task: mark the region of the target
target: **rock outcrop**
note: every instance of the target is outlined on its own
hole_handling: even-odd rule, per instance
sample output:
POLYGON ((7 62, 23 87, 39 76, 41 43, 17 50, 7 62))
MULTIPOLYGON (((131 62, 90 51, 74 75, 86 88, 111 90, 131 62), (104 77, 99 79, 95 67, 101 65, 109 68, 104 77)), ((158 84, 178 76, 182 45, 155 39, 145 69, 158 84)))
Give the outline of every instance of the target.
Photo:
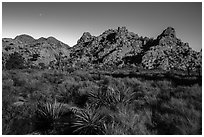
POLYGON ((188 43, 184 43, 179 39, 176 36, 176 34, 174 28, 170 27, 169 27, 163 31, 162 34, 159 35, 156 40, 158 45, 151 47, 144 55, 142 59, 142 63, 145 68, 149 69, 160 68, 165 70, 176 69, 185 70, 189 67, 192 69, 194 69, 200 64, 196 63, 199 59, 197 57, 198 52, 195 51, 191 49, 188 43))
POLYGON ((140 37, 136 34, 127 30, 126 27, 118 27, 118 29, 110 29, 106 31, 98 37, 94 37, 88 32, 84 33, 77 43, 73 48, 71 54, 71 58, 73 63, 80 62, 84 62, 93 64, 108 65, 114 65, 121 66, 129 64, 142 66, 147 69, 153 69, 158 68, 166 70, 175 69, 185 70, 188 68, 194 69, 200 64, 195 62, 200 62, 197 54, 202 55, 197 52, 191 49, 188 43, 184 43, 176 37, 176 33, 174 28, 169 27, 162 32, 156 39, 152 39, 140 37))
POLYGON ((141 53, 142 49, 142 41, 140 40, 138 35, 132 32, 128 32, 128 30, 124 27, 118 27, 118 29, 112 30, 114 29, 110 29, 104 32, 104 33, 97 37, 91 36, 91 34, 89 33, 84 33, 72 50, 71 57, 74 61, 75 60, 96 64, 106 64, 111 65, 116 64, 118 65, 124 63, 125 59, 132 56, 136 56, 141 53))

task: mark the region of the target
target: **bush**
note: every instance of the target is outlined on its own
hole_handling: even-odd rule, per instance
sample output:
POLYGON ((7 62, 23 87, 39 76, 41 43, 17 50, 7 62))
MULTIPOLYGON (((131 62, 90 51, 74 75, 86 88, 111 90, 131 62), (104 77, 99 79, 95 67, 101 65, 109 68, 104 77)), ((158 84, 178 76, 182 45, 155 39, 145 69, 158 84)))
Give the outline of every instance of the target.
POLYGON ((14 105, 13 103, 6 106, 3 102, 2 115, 2 134, 7 135, 5 134, 13 135, 17 135, 28 134, 34 131, 33 123, 33 119, 35 107, 29 104, 25 104, 18 106, 14 105))
POLYGON ((128 106, 120 105, 117 113, 114 113, 110 114, 112 118, 112 120, 107 123, 105 127, 106 127, 106 134, 113 135, 135 135, 150 134, 151 132, 147 129, 146 125, 147 123, 151 123, 151 112, 146 110, 142 112, 142 111, 136 113, 134 110, 132 110, 130 106, 128 106))
POLYGON ((9 57, 9 58, 6 63, 6 65, 5 63, 6 69, 10 70, 11 69, 22 69, 26 66, 24 66, 25 61, 23 57, 17 52, 12 53, 9 57))

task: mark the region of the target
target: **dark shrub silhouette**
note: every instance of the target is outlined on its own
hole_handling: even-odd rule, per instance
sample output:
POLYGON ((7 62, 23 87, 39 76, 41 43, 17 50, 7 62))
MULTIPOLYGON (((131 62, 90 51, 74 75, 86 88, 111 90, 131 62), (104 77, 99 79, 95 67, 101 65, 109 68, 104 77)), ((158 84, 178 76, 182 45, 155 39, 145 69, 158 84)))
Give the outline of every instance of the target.
POLYGON ((107 40, 111 43, 115 43, 116 41, 116 33, 112 33, 107 36, 107 40))
POLYGON ((24 59, 18 52, 13 52, 15 53, 12 53, 6 63, 6 69, 10 69, 8 70, 13 69, 21 69, 25 67, 24 64, 25 60, 24 59))

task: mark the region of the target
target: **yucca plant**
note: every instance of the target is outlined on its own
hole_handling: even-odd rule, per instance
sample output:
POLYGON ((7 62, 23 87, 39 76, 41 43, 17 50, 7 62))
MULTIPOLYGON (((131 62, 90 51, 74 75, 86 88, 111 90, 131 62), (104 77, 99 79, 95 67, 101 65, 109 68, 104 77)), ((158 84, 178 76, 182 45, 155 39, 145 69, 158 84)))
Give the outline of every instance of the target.
POLYGON ((105 128, 103 122, 104 117, 98 112, 96 111, 98 110, 93 110, 89 108, 88 109, 79 111, 76 115, 76 118, 74 122, 73 123, 74 132, 75 134, 88 135, 96 135, 105 134, 104 130, 105 128))
POLYGON ((117 106, 120 104, 125 104, 123 105, 131 104, 133 101, 135 97, 135 91, 134 93, 131 87, 128 87, 125 85, 123 83, 121 87, 111 86, 105 86, 103 87, 99 90, 95 92, 93 91, 89 92, 89 101, 93 108, 94 107, 98 109, 104 106, 111 110, 115 111, 119 111, 118 110, 117 106))
POLYGON ((36 116, 36 126, 37 130, 44 132, 46 134, 51 131, 56 127, 57 123, 57 122, 65 112, 65 110, 63 106, 63 104, 59 103, 55 100, 54 103, 50 102, 43 103, 39 102, 37 105, 36 116))
POLYGON ((104 106, 109 108, 110 109, 115 109, 116 104, 117 106, 118 100, 118 96, 116 95, 119 95, 108 88, 110 87, 103 86, 105 87, 100 87, 102 88, 95 92, 96 91, 93 91, 89 92, 88 98, 89 100, 89 104, 90 102, 91 106, 97 109, 104 106))
POLYGON ((124 82, 120 82, 119 84, 121 85, 113 85, 113 87, 109 87, 110 92, 112 92, 116 94, 114 95, 117 102, 117 103, 121 103, 125 105, 132 103, 132 101, 135 95, 135 93, 134 93, 132 88, 127 86, 124 82))

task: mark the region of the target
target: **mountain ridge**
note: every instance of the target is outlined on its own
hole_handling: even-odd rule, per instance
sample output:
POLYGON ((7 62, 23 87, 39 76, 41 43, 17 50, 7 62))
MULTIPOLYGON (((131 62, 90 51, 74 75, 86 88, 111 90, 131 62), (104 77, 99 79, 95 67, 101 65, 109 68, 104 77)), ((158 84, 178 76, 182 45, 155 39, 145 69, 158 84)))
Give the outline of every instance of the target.
POLYGON ((176 37, 176 30, 172 27, 168 27, 159 35, 155 39, 146 37, 139 36, 139 35, 129 31, 125 26, 114 29, 109 29, 105 31, 99 36, 93 36, 88 32, 84 32, 77 42, 77 44, 72 47, 70 47, 62 42, 51 36, 47 38, 42 37, 38 39, 35 39, 31 36, 24 34, 16 36, 14 39, 3 38, 2 40, 4 60, 6 63, 11 53, 18 52, 26 59, 27 64, 34 63, 38 68, 40 63, 45 65, 42 66, 52 67, 61 65, 63 68, 67 66, 79 66, 76 64, 85 64, 89 66, 94 65, 98 65, 102 66, 106 65, 113 66, 113 65, 121 67, 130 64, 134 66, 138 66, 142 67, 146 69, 151 69, 160 68, 164 70, 168 70, 175 69, 185 70, 190 67, 195 70, 197 67, 202 65, 202 49, 199 53, 191 48, 188 43, 185 43, 176 37), (34 62, 28 59, 35 54, 39 54, 34 62), (24 50, 26 49, 33 52, 28 55, 24 50))

